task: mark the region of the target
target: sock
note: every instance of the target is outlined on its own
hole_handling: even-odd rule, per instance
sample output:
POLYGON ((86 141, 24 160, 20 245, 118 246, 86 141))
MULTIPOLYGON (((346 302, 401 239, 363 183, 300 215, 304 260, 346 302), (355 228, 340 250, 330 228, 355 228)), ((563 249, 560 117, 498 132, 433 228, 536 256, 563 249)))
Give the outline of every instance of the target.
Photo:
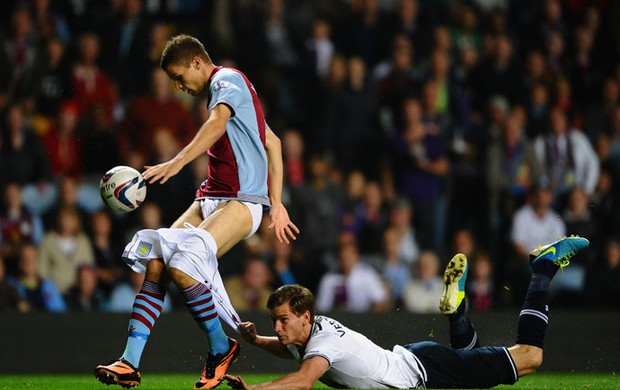
POLYGON ((122 358, 130 362, 134 367, 138 368, 143 350, 153 327, 162 310, 164 298, 166 291, 165 287, 157 283, 145 280, 140 290, 135 299, 130 318, 128 330, 129 334, 124 352, 122 358))
POLYGON ((458 307, 456 312, 448 316, 450 328, 449 327, 450 337, 450 345, 456 349, 474 349, 480 346, 477 334, 474 329, 472 324, 466 313, 466 300, 464 299, 458 307))
POLYGON ((533 272, 522 309, 520 313, 517 331, 517 344, 532 345, 543 349, 544 344, 544 338, 548 322, 548 310, 549 296, 548 289, 551 281, 558 267, 547 261, 540 262, 541 263, 547 263, 545 267, 538 267, 538 264, 533 265, 533 272))
POLYGON ((215 355, 219 353, 224 354, 229 350, 229 345, 228 338, 224 332, 216 310, 211 291, 203 283, 197 282, 197 283, 181 291, 185 298, 186 304, 194 319, 202 330, 206 332, 209 343, 209 353, 215 355))

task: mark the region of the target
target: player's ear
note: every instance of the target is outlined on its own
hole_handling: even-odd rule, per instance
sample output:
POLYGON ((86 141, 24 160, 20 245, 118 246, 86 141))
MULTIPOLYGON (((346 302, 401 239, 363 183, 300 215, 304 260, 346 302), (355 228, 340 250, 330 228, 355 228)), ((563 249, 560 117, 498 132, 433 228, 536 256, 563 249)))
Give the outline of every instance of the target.
POLYGON ((199 58, 200 57, 194 57, 192 60, 192 64, 195 69, 200 69, 201 62, 199 58))

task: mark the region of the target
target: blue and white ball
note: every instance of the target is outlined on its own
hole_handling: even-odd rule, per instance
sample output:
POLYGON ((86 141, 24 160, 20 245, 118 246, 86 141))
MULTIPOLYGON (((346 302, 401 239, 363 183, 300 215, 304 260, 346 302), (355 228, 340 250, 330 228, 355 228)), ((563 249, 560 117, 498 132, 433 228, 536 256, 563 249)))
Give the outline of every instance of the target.
POLYGON ((101 179, 99 185, 101 197, 104 203, 113 210, 121 212, 130 212, 138 208, 145 198, 147 190, 146 183, 140 173, 135 169, 128 166, 116 166, 105 173, 101 179))

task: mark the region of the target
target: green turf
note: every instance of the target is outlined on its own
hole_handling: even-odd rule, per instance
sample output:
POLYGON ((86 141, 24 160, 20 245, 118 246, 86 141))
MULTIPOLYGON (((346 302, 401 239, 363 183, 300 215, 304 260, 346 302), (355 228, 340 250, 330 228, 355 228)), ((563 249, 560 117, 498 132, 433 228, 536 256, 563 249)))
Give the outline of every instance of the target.
MULTIPOLYGON (((620 375, 610 373, 604 374, 586 374, 582 373, 576 374, 545 374, 539 373, 521 379, 515 386, 500 386, 496 389, 560 389, 564 390, 579 389, 620 389, 620 375)), ((91 375, 0 375, 0 390, 27 389, 55 389, 62 390, 85 389, 122 389, 117 386, 108 386, 98 383, 91 375)), ((150 374, 144 377, 139 390, 189 389, 193 388, 193 383, 198 377, 194 374, 150 374)), ((279 375, 253 374, 242 375, 248 383, 254 384, 272 380, 279 375)), ((315 388, 320 389, 330 388, 318 383, 315 388)), ((227 385, 223 384, 217 389, 229 389, 227 385)))

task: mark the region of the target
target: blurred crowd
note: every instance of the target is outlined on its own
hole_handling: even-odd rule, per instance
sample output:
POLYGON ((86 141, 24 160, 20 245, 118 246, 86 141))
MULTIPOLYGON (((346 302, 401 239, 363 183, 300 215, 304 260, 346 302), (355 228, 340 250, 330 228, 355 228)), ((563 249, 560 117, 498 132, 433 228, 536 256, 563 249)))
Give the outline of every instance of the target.
MULTIPOLYGON (((528 254, 532 248, 572 233, 587 237, 592 245, 552 282, 552 304, 565 308, 620 308, 620 2, 608 0, 93 0, 31 0, 0 3, 0 311, 129 311, 144 276, 129 271, 120 258, 125 244, 138 229, 168 227, 192 202, 195 189, 206 176, 206 155, 199 158, 164 185, 148 185, 147 201, 134 213, 115 214, 102 204, 97 185, 104 172, 116 165, 142 167, 172 158, 208 117, 206 96, 195 99, 177 92, 158 63, 166 39, 180 32, 199 37, 217 65, 237 67, 249 77, 260 95, 269 125, 282 140, 285 170, 284 202, 302 234, 291 246, 275 241, 267 213, 259 232, 220 259, 220 269, 234 306, 239 310, 264 309, 269 292, 283 283, 303 283, 316 294, 317 310, 438 312, 443 268, 456 251, 469 256, 469 309, 481 312, 520 304, 529 279, 528 254)), ((184 307, 177 291, 170 289, 165 311, 184 307)))

